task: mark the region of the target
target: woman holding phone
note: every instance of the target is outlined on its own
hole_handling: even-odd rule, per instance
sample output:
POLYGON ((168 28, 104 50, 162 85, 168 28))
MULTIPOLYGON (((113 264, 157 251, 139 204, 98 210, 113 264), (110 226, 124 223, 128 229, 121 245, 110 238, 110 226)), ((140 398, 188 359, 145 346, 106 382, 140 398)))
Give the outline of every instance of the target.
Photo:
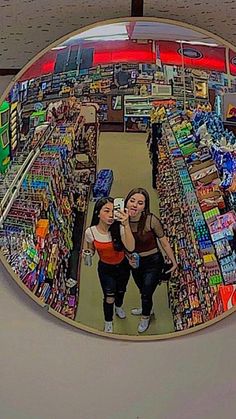
POLYGON ((133 252, 135 244, 129 223, 128 209, 116 211, 116 217, 117 221, 114 221, 114 199, 109 197, 100 199, 96 202, 90 227, 86 229, 85 238, 84 251, 90 251, 93 256, 96 250, 99 256, 98 269, 98 273, 104 296, 103 306, 105 321, 104 331, 113 333, 113 313, 115 304, 115 313, 119 318, 124 319, 126 315, 122 307, 125 293, 130 274, 130 268, 129 263, 125 255, 125 250, 129 252, 133 252))
POLYGON ((136 269, 131 257, 129 257, 133 277, 136 284, 139 289, 141 296, 142 308, 133 309, 131 313, 135 315, 141 315, 141 319, 137 331, 141 333, 147 330, 149 326, 151 313, 153 304, 152 298, 157 285, 160 283, 164 268, 164 259, 161 251, 157 243, 157 239, 168 258, 171 262, 170 269, 166 273, 170 272, 172 275, 177 269, 177 264, 172 250, 167 238, 164 233, 162 225, 160 221, 155 215, 150 212, 150 200, 148 192, 142 188, 136 188, 129 192, 125 200, 125 207, 129 210, 129 215, 131 230, 135 239, 135 251, 139 256, 139 265, 136 269))

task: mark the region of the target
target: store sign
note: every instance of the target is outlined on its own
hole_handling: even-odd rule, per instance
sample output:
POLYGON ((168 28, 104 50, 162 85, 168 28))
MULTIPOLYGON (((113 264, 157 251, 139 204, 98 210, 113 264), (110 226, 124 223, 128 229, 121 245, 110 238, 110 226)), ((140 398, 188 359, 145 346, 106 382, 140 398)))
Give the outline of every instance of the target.
POLYGON ((222 72, 226 72, 226 63, 225 48, 219 47, 214 47, 214 54, 213 52, 213 48, 208 46, 197 45, 193 47, 186 44, 181 45, 179 42, 167 41, 158 41, 158 45, 160 52, 160 58, 163 65, 172 65, 181 66, 183 63, 183 56, 184 58, 184 64, 187 68, 191 68, 204 70, 208 70, 222 72))
POLYGON ((233 52, 231 49, 229 53, 230 63, 230 73, 234 76, 236 76, 236 52, 233 52))
POLYGON ((202 53, 201 53, 195 49, 191 48, 187 48, 183 47, 178 49, 178 53, 186 57, 193 59, 199 59, 203 57, 202 53))
POLYGON ((232 58, 231 63, 234 65, 236 65, 236 56, 232 58))

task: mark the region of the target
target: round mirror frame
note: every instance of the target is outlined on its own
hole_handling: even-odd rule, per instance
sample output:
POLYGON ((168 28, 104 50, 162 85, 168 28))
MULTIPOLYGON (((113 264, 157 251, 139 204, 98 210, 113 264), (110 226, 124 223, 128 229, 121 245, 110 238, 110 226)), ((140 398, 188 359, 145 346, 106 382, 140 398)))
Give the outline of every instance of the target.
MULTIPOLYGON (((53 315, 64 322, 80 330, 96 335, 117 340, 132 341, 154 341, 175 338, 194 333, 213 325, 224 319, 236 311, 236 306, 213 319, 207 322, 183 331, 173 332, 165 334, 155 335, 147 335, 143 336, 135 335, 125 335, 112 333, 108 334, 83 324, 70 319, 53 310, 46 304, 40 301, 21 281, 11 267, 1 252, 0 253, 0 261, 9 273, 12 278, 26 294, 40 306, 48 311, 48 313, 53 315)), ((194 30, 215 40, 219 43, 223 44, 226 48, 229 48, 236 53, 236 47, 219 36, 201 28, 185 23, 176 20, 152 17, 128 17, 112 19, 101 21, 85 26, 62 37, 58 40, 54 42, 41 51, 25 65, 13 79, 0 97, 0 103, 4 100, 17 80, 30 68, 33 63, 53 48, 64 42, 70 38, 91 29, 102 26, 129 21, 130 22, 135 21, 163 23, 175 25, 187 29, 194 30)))

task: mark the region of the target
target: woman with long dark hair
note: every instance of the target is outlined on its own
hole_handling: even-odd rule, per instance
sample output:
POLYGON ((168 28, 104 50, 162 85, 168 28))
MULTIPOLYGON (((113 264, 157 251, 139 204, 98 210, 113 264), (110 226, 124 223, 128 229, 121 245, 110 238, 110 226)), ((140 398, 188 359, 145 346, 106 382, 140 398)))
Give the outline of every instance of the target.
POLYGON ((150 317, 153 305, 152 297, 157 286, 161 281, 164 268, 164 260, 160 246, 161 246, 171 263, 169 271, 171 274, 177 270, 177 264, 172 250, 167 238, 164 233, 162 225, 158 217, 150 212, 150 200, 148 192, 142 188, 137 188, 130 191, 125 200, 125 206, 128 210, 131 230, 135 239, 135 252, 139 254, 139 265, 136 269, 131 259, 129 257, 133 277, 136 284, 139 289, 141 296, 142 308, 135 308, 130 312, 135 315, 141 315, 141 319, 137 330, 141 333, 147 330, 150 322, 150 317))
POLYGON ((119 318, 124 319, 126 315, 122 307, 125 293, 130 274, 130 267, 127 259, 125 256, 125 250, 131 253, 134 249, 135 242, 130 228, 129 221, 128 210, 119 211, 119 221, 114 221, 114 199, 109 197, 100 199, 96 202, 90 227, 86 229, 84 250, 89 250, 93 254, 97 251, 99 257, 98 268, 98 273, 104 296, 103 306, 105 321, 104 332, 113 332, 113 313, 115 304, 115 313, 119 318))

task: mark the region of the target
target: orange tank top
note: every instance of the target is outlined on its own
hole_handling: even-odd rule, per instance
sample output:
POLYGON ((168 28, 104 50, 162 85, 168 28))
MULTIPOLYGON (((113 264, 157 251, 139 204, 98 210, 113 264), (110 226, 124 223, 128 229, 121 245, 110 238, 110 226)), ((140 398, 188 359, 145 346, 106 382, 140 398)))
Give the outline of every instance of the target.
POLYGON ((124 251, 116 251, 114 248, 112 241, 110 242, 100 242, 96 240, 94 240, 94 246, 98 253, 100 260, 105 263, 113 265, 121 263, 125 256, 124 251))
POLYGON ((114 247, 110 233, 106 234, 102 234, 98 232, 96 226, 92 226, 94 227, 89 227, 86 231, 85 235, 85 239, 89 242, 93 244, 98 254, 101 261, 108 264, 115 265, 121 263, 124 258, 125 258, 125 254, 123 250, 122 251, 118 251, 114 249, 114 247))

